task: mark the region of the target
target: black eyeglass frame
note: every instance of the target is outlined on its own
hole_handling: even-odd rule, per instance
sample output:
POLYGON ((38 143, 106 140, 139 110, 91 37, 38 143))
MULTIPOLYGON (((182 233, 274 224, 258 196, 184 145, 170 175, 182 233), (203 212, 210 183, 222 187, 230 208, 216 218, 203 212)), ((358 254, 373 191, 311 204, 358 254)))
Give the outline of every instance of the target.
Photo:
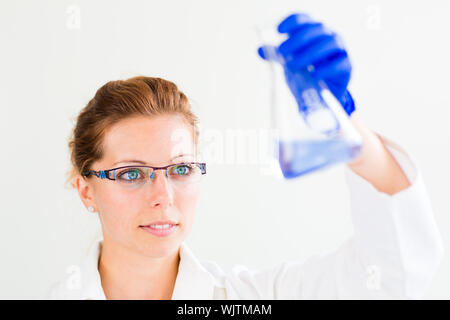
POLYGON ((88 170, 83 172, 81 176, 88 177, 91 175, 91 174, 101 179, 103 179, 107 178, 107 179, 115 181, 116 180, 115 175, 115 170, 127 168, 142 168, 144 167, 153 169, 152 174, 153 175, 156 170, 165 170, 166 176, 168 178, 167 169, 170 167, 182 165, 193 164, 197 165, 200 167, 202 175, 206 174, 206 163, 194 162, 181 162, 183 163, 172 164, 162 167, 158 167, 142 165, 131 165, 114 168, 110 169, 97 171, 93 170, 88 170), (110 171, 114 171, 114 176, 112 179, 110 176, 110 171))

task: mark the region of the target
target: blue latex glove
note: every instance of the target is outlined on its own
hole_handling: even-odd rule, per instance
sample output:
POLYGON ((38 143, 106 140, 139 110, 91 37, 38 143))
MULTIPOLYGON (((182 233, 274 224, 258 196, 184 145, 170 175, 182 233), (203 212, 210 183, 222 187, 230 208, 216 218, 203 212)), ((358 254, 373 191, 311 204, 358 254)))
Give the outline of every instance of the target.
MULTIPOLYGON (((352 67, 347 53, 338 35, 328 29, 320 22, 313 20, 310 16, 300 13, 290 15, 278 25, 278 32, 287 34, 288 38, 275 49, 285 60, 285 70, 293 74, 310 66, 315 67, 311 74, 318 79, 322 79, 326 84, 335 97, 339 100, 349 117, 355 109, 354 101, 347 88, 348 84, 350 80, 352 67)), ((300 90, 292 90, 297 84, 292 80, 292 76, 285 78, 294 95, 300 90)), ((261 47, 258 50, 259 55, 264 59, 268 59, 261 47)))

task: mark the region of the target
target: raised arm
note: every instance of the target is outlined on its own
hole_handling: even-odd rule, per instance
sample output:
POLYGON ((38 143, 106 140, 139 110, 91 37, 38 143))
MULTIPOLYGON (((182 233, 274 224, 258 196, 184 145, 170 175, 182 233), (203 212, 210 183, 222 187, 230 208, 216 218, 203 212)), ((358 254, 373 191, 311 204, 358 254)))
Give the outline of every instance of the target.
POLYGON ((363 147, 360 156, 352 162, 348 163, 348 167, 355 173, 373 185, 379 191, 391 195, 407 188, 411 185, 403 170, 392 155, 384 145, 378 136, 363 124, 358 117, 357 112, 354 112, 351 116, 351 120, 355 127, 359 132, 363 139, 363 147))

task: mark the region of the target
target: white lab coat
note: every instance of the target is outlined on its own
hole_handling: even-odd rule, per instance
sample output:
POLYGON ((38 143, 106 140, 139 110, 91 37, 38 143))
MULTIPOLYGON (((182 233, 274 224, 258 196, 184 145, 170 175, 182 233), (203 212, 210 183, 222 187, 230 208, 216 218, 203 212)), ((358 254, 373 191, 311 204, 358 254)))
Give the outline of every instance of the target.
MULTIPOLYGON (((391 196, 377 191, 371 184, 346 168, 346 179, 350 189, 351 199, 351 213, 354 230, 354 235, 332 251, 311 256, 309 259, 284 262, 274 267, 258 270, 249 270, 246 266, 235 265, 229 274, 224 273, 221 268, 211 261, 199 261, 185 243, 181 245, 180 262, 172 299, 418 299, 422 298, 443 257, 443 247, 442 240, 434 219, 432 209, 420 173, 411 159, 398 145, 380 136, 386 146, 396 159, 411 182, 411 186, 391 196)), ((92 248, 79 270, 52 286, 47 297, 51 299, 105 299, 97 266, 103 240, 99 239, 92 248)))

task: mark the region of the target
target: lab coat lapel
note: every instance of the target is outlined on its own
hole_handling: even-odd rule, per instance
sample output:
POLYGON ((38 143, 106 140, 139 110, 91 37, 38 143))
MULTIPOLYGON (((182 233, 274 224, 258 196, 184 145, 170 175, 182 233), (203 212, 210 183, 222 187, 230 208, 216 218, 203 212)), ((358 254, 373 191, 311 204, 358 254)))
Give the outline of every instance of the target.
POLYGON ((197 300, 213 299, 214 289, 214 281, 213 277, 201 264, 196 258, 185 242, 182 242, 180 250, 180 261, 177 278, 172 296, 172 300, 188 299, 197 300))

